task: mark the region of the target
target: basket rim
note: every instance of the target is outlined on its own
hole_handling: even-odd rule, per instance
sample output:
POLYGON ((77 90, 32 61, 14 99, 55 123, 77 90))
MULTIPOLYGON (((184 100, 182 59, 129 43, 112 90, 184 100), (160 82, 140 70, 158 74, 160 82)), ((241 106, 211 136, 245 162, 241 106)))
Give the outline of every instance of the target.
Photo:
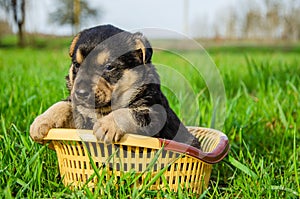
POLYGON ((204 130, 207 132, 209 131, 212 132, 212 131, 218 135, 220 140, 216 147, 210 152, 204 152, 201 150, 189 145, 182 143, 177 142, 172 140, 168 140, 160 138, 161 143, 165 143, 165 149, 181 153, 185 153, 200 160, 210 164, 215 164, 223 160, 227 155, 230 149, 230 147, 228 139, 226 135, 222 132, 215 129, 202 127, 187 127, 188 129, 191 128, 195 129, 196 128, 204 130))
MULTIPOLYGON (((188 128, 197 129, 201 129, 207 131, 213 132, 217 134, 220 140, 216 147, 210 152, 204 152, 201 150, 186 144, 174 141, 161 138, 157 138, 140 135, 134 134, 126 134, 122 137, 120 141, 113 144, 118 144, 122 145, 142 147, 155 149, 159 149, 164 146, 164 150, 168 150, 189 155, 202 161, 209 164, 214 164, 219 162, 225 158, 228 153, 230 148, 228 139, 226 135, 220 131, 214 129, 201 127, 186 127, 188 128)), ((94 135, 92 130, 78 129, 56 128, 51 128, 44 140, 47 141, 72 141, 95 142, 99 142, 94 135)))

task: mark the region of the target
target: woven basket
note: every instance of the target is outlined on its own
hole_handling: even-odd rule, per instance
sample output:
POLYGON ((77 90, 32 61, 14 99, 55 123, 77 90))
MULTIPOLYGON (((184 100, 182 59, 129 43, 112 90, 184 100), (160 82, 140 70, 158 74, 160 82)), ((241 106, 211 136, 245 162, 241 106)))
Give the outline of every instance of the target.
MULTIPOLYGON (((201 151, 195 148, 184 144, 173 141, 139 135, 127 134, 118 143, 110 145, 106 145, 97 141, 91 130, 65 129, 51 129, 48 134, 44 139, 52 142, 58 157, 60 173, 63 179, 64 184, 73 188, 81 188, 95 172, 90 161, 90 157, 98 168, 105 169, 109 172, 113 172, 115 176, 119 176, 133 169, 138 174, 144 172, 155 156, 158 150, 164 146, 155 163, 150 170, 153 176, 166 166, 168 167, 161 177, 151 186, 151 189, 161 189, 165 188, 166 182, 171 190, 177 191, 180 186, 192 193, 201 194, 203 190, 207 187, 212 169, 212 165, 220 161, 227 155, 229 148, 228 140, 225 134, 219 131, 207 128, 193 127, 188 127, 189 131, 198 138, 201 144, 201 151)), ((99 180, 95 177, 87 183, 92 191, 98 181, 99 180)), ((141 175, 140 184, 142 184, 146 175, 141 175)))

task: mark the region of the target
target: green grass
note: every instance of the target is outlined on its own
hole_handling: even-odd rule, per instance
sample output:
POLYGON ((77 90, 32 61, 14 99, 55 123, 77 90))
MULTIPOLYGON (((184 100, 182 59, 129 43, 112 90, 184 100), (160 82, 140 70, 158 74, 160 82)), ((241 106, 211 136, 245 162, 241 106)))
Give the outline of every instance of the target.
MULTIPOLYGON (((268 48, 252 47, 243 46, 242 51, 237 47, 210 47, 208 51, 220 71, 224 83, 226 94, 226 106, 225 123, 221 130, 226 133, 230 141, 231 149, 229 156, 222 162, 214 166, 209 189, 202 197, 207 198, 300 198, 300 88, 300 47, 284 48, 280 47, 268 48)), ((69 65, 67 41, 60 42, 66 47, 59 48, 57 42, 54 46, 48 45, 46 40, 40 40, 44 48, 30 48, 20 49, 6 45, 6 48, 0 48, 0 85, 1 95, 0 111, 1 115, 0 142, 0 198, 45 198, 49 197, 64 198, 81 198, 90 194, 84 195, 84 190, 71 191, 62 184, 59 174, 55 153, 44 146, 34 143, 29 137, 29 127, 34 118, 58 100, 63 99, 67 96, 64 77, 67 73, 69 65)), ((177 193, 158 191, 151 191, 147 189, 138 190, 129 186, 134 177, 130 173, 119 181, 109 181, 106 187, 102 188, 105 194, 104 198, 133 198, 139 194, 141 198, 186 198, 188 193, 184 192, 177 193), (126 185, 124 189, 116 189, 114 183, 122 183, 126 185)), ((182 74, 188 74, 188 79, 200 105, 200 109, 196 116, 191 114, 191 120, 187 123, 203 126, 210 126, 213 109, 208 91, 203 81, 191 71, 181 70, 182 74)), ((157 52, 153 57, 154 62, 176 67, 176 65, 185 67, 189 64, 181 60, 174 60, 171 53, 164 52, 157 52)), ((164 89, 174 110, 181 116, 180 110, 182 106, 172 91, 164 89)), ((195 51, 186 51, 182 54, 195 56, 195 51)), ((165 75, 173 81, 177 81, 174 77, 165 75)), ((185 92, 180 93, 184 99, 185 92)))

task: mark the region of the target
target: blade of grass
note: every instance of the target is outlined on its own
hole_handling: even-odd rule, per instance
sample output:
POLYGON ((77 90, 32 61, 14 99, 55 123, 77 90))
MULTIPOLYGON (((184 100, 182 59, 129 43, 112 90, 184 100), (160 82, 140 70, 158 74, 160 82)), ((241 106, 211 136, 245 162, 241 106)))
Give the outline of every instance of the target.
POLYGON ((255 179, 259 178, 258 177, 253 171, 243 164, 237 160, 233 158, 233 157, 229 155, 229 158, 228 159, 230 163, 238 169, 240 170, 251 177, 255 179))
POLYGON ((271 188, 272 190, 276 190, 283 191, 291 193, 296 196, 299 196, 299 194, 295 191, 289 188, 282 186, 276 186, 275 185, 271 186, 271 188))
POLYGON ((139 193, 136 198, 142 198, 142 196, 148 188, 158 180, 169 167, 180 158, 184 155, 180 155, 180 156, 172 161, 161 170, 151 179, 149 183, 144 186, 143 187, 141 191, 139 193))
POLYGON ((298 192, 298 197, 300 194, 300 184, 299 179, 298 172, 297 169, 298 171, 297 161, 298 163, 297 157, 300 157, 296 154, 298 154, 297 150, 296 141, 296 134, 297 130, 295 125, 294 130, 293 146, 293 147, 294 165, 295 178, 297 186, 298 192))
POLYGON ((4 135, 4 139, 7 143, 8 147, 10 143, 10 139, 8 137, 6 127, 5 120, 2 114, 1 115, 1 127, 4 135))
POLYGON ((31 158, 28 163, 28 166, 30 166, 34 163, 35 163, 38 158, 40 154, 44 152, 48 146, 47 145, 43 145, 40 149, 41 150, 36 151, 38 152, 34 154, 31 158))
POLYGON ((164 146, 158 150, 151 161, 147 166, 145 170, 136 176, 132 181, 132 183, 136 182, 139 178, 152 168, 158 159, 164 148, 164 146))
POLYGON ((29 142, 29 139, 26 139, 26 137, 21 135, 23 135, 23 134, 17 127, 15 124, 12 124, 12 128, 13 128, 15 132, 16 130, 17 136, 18 134, 20 138, 22 142, 22 144, 27 148, 25 149, 30 150, 31 147, 28 142, 29 142))
POLYGON ((201 199, 205 198, 205 197, 209 191, 211 189, 209 187, 200 195, 199 199, 201 199))
POLYGON ((281 121, 285 128, 288 128, 288 123, 286 117, 284 113, 281 105, 278 101, 277 99, 276 103, 279 113, 279 117, 281 121))

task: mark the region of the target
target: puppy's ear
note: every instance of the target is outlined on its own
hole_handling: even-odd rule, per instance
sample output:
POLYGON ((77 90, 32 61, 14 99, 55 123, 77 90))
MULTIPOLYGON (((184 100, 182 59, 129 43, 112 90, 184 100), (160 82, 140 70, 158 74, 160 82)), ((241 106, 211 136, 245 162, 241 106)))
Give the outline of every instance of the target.
POLYGON ((76 34, 72 41, 69 49, 69 56, 72 57, 73 57, 73 56, 75 52, 75 47, 80 37, 80 34, 82 33, 78 33, 77 36, 76 34))
POLYGON ((142 33, 137 32, 136 34, 135 32, 133 36, 135 41, 136 46, 136 50, 137 50, 141 59, 144 64, 150 63, 151 61, 153 51, 149 41, 142 35, 142 33))

